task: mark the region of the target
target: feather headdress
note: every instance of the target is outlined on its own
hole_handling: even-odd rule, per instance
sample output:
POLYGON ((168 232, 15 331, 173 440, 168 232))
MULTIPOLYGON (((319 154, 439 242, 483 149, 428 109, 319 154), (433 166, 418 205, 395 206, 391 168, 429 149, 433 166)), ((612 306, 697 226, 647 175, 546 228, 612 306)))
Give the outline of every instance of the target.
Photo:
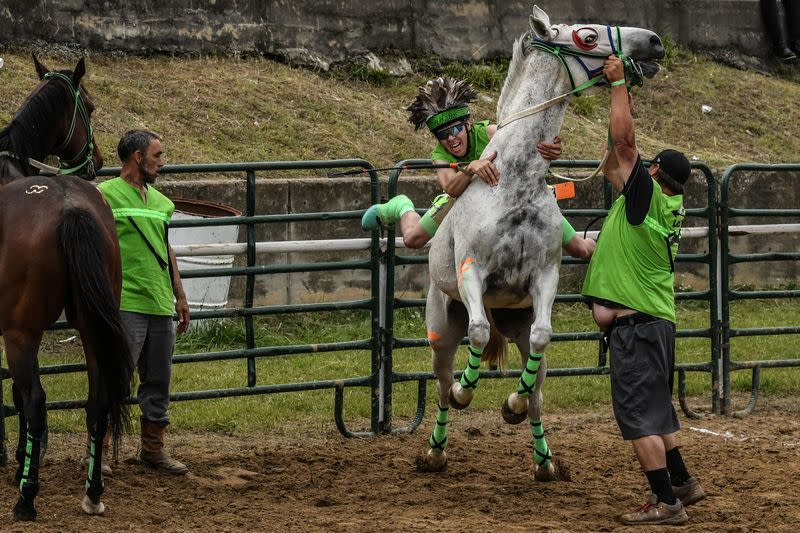
POLYGON ((459 118, 470 115, 468 104, 477 99, 477 93, 467 81, 440 77, 431 80, 419 88, 418 94, 406 110, 410 112, 409 122, 413 123, 417 131, 425 125, 432 131, 459 118))

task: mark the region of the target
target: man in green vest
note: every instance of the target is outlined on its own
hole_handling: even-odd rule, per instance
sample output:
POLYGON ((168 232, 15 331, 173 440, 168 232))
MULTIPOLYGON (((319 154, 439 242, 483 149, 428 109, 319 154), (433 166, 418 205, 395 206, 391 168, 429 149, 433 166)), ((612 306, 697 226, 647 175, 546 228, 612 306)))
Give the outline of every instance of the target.
POLYGON ((676 436, 679 424, 672 400, 675 351, 674 262, 685 212, 683 205, 684 185, 690 176, 691 168, 687 158, 680 152, 668 149, 658 154, 646 169, 636 147, 630 97, 626 89, 623 62, 613 54, 605 63, 604 72, 611 85, 610 133, 612 146, 604 171, 606 177, 620 194, 609 211, 588 268, 582 292, 590 302, 594 320, 605 332, 611 355, 611 383, 613 410, 623 438, 631 441, 637 458, 649 482, 651 493, 647 503, 635 512, 620 515, 624 524, 683 524, 689 520, 684 507, 703 499, 705 495, 698 481, 689 475, 680 453, 676 436))
POLYGON ((100 183, 99 188, 112 210, 119 239, 122 262, 123 283, 120 309, 127 330, 131 353, 139 374, 138 400, 141 411, 141 447, 138 457, 140 462, 166 473, 180 475, 188 473, 188 468, 168 454, 164 447, 164 434, 168 423, 169 390, 176 328, 173 324, 173 310, 178 314, 177 333, 185 332, 189 324, 190 314, 173 251, 168 243, 167 230, 174 208, 172 201, 152 187, 164 162, 160 136, 145 130, 133 130, 124 134, 118 145, 118 154, 123 164, 119 177, 100 183))
MULTIPOLYGON (((398 195, 385 204, 377 204, 370 207, 362 218, 362 229, 373 230, 380 224, 398 223, 406 247, 414 249, 422 248, 433 236, 455 200, 467 187, 476 176, 491 186, 496 186, 501 176, 493 161, 497 155, 496 151, 481 159, 482 154, 497 130, 497 124, 490 124, 488 120, 476 122, 472 120, 468 105, 477 98, 477 94, 470 84, 463 80, 454 80, 450 78, 435 78, 419 88, 418 95, 407 109, 410 113, 409 121, 418 129, 427 128, 438 141, 431 154, 433 164, 459 163, 459 169, 447 168, 437 169, 437 179, 445 192, 434 199, 432 206, 422 218, 415 212, 413 202, 406 195, 398 195)), ((596 243, 591 239, 585 239, 576 233, 573 227, 564 218, 562 241, 566 252, 573 257, 589 259, 596 243)), ((536 148, 540 155, 547 160, 557 159, 561 153, 561 140, 557 136, 552 143, 541 141, 536 148)))

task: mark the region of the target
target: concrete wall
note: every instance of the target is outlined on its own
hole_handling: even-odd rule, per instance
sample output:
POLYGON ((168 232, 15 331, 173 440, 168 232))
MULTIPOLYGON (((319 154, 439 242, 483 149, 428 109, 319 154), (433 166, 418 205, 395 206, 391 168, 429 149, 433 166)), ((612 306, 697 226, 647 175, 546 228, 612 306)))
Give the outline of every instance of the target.
MULTIPOLYGON (((358 210, 369 205, 369 183, 361 178, 323 179, 276 179, 258 178, 256 214, 271 214, 358 210)), ((347 270, 334 272, 276 274, 257 277, 256 301, 263 304, 316 302, 366 297, 369 293, 369 275, 367 271, 347 270)), ((800 202, 797 184, 800 174, 758 173, 745 172, 734 176, 731 188, 731 205, 735 207, 757 208, 796 207, 800 202)), ((258 226, 257 239, 271 241, 366 237, 357 220, 296 223, 279 223, 258 226)), ((209 199, 245 211, 245 185, 243 180, 200 179, 189 181, 159 181, 158 188, 172 197, 209 199)), ((757 286, 786 285, 794 282, 800 274, 797 261, 734 265, 734 283, 757 286)), ((778 251, 797 251, 800 247, 800 237, 785 236, 733 237, 730 244, 735 253, 778 251)), ((304 253, 258 255, 258 264, 276 264, 368 258, 369 252, 347 253, 304 253)), ((404 266, 397 270, 397 289, 404 297, 419 297, 427 291, 428 275, 426 266, 404 266)), ((418 207, 425 207, 438 192, 435 180, 430 177, 403 177, 399 183, 399 192, 409 195, 418 207)), ((559 203, 562 209, 603 207, 602 179, 577 184, 577 198, 559 203)), ((708 269, 705 265, 679 264, 676 273, 676 284, 698 290, 708 287, 708 269)), ((697 171, 687 187, 686 208, 705 207, 707 202, 707 186, 701 174, 697 171)), ((584 275, 585 266, 562 266, 560 291, 578 291, 584 275)), ((681 253, 701 253, 708 250, 707 239, 684 239, 681 244, 681 253)), ((231 286, 231 300, 241 301, 245 278, 235 278, 231 286)), ((735 224, 788 222, 782 219, 738 219, 735 224)), ((576 229, 582 231, 591 220, 584 218, 570 218, 576 229)), ((703 220, 688 218, 685 226, 706 226, 703 220)), ((240 228, 240 241, 244 241, 244 228, 240 228)), ((600 229, 601 220, 590 229, 600 229)), ((239 257, 236 264, 243 264, 243 257, 239 257)))
MULTIPOLYGON (((526 29, 533 2, 486 0, 435 2, 419 0, 172 0, 163 3, 152 0, 1 0, 0 5, 0 42, 41 39, 49 43, 75 44, 97 50, 186 52, 237 51, 266 53, 326 68, 330 63, 367 50, 394 49, 433 52, 449 58, 483 58, 509 55, 513 39, 526 29)), ((553 1, 537 0, 555 22, 593 22, 646 27, 692 47, 709 49, 734 48, 749 55, 765 57, 768 53, 757 0, 661 0, 653 3, 636 0, 553 1)))

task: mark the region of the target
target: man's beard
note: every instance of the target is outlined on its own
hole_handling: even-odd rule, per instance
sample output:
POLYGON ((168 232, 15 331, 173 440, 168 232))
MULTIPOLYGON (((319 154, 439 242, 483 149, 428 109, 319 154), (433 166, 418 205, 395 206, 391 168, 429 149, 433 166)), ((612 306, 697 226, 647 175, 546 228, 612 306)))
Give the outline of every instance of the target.
POLYGON ((151 184, 155 183, 156 179, 158 176, 158 171, 152 173, 148 171, 144 165, 140 165, 139 170, 144 179, 145 183, 151 184))

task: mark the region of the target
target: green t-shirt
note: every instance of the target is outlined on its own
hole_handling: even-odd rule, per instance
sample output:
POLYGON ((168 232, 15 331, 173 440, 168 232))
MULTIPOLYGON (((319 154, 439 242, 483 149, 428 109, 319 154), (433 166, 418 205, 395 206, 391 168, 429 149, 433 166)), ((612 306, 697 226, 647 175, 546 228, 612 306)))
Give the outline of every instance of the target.
POLYGON ((582 290, 584 296, 597 298, 617 303, 634 310, 675 322, 673 261, 677 251, 681 225, 685 215, 681 195, 667 196, 649 175, 639 159, 622 194, 614 203, 602 228, 596 249, 591 259, 582 290))
POLYGON ((436 161, 444 161, 452 163, 467 163, 480 158, 480 156, 490 141, 487 131, 489 120, 473 123, 472 127, 469 134, 469 140, 468 151, 463 157, 457 158, 450 153, 439 141, 431 154, 431 160, 436 161))
MULTIPOLYGON (((438 141, 431 155, 431 161, 444 161, 452 163, 467 163, 480 158, 480 156, 490 141, 487 131, 489 120, 485 120, 480 122, 474 123, 470 134, 468 151, 463 157, 459 158, 455 157, 438 141)), ((562 224, 562 246, 565 245, 575 236, 576 232, 567 219, 563 219, 562 224)))
POLYGON ((163 316, 172 316, 174 309, 173 291, 168 268, 161 268, 169 262, 165 233, 165 224, 169 223, 174 210, 174 203, 152 187, 146 187, 146 203, 142 198, 139 190, 120 177, 104 181, 98 186, 112 210, 119 239, 122 263, 123 283, 120 309, 124 311, 163 316), (136 230, 129 217, 131 217, 163 261, 158 261, 148 246, 143 236, 136 230))

